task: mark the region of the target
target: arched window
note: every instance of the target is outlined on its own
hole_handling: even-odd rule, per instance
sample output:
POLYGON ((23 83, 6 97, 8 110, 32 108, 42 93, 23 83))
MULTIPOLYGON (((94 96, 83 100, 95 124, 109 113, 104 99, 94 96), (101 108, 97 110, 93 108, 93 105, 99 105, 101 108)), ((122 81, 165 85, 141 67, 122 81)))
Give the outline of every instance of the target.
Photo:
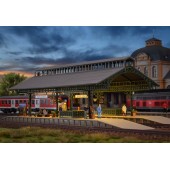
POLYGON ((144 73, 147 77, 148 75, 148 68, 146 67, 144 67, 144 73))
POLYGON ((156 66, 153 66, 152 69, 152 77, 155 78, 157 77, 157 70, 156 66))

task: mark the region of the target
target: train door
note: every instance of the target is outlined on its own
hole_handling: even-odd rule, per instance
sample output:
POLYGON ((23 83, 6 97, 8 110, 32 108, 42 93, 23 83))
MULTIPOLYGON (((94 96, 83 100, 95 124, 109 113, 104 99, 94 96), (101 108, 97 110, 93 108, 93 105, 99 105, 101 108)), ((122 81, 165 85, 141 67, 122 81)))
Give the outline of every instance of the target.
POLYGON ((40 99, 35 99, 35 108, 40 108, 40 99))
POLYGON ((11 101, 11 108, 15 108, 15 100, 13 98, 11 101))

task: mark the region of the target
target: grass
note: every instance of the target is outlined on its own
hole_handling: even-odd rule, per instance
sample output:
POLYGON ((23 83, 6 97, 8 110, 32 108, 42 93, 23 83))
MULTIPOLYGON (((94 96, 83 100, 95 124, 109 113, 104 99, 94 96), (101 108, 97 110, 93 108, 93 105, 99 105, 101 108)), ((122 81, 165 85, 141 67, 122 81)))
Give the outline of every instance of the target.
POLYGON ((14 129, 0 128, 0 142, 3 143, 134 143, 153 142, 159 142, 157 141, 149 141, 140 139, 136 137, 132 137, 126 136, 123 137, 119 136, 115 136, 104 133, 90 133, 90 134, 79 131, 73 132, 56 129, 52 129, 36 127, 25 127, 18 129, 14 129))

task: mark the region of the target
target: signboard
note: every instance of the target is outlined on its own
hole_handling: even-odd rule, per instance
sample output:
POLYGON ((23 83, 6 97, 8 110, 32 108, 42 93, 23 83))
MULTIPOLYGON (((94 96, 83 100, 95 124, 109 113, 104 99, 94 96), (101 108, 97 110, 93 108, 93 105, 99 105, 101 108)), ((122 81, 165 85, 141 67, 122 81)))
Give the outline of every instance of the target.
POLYGON ((87 98, 89 97, 85 94, 81 94, 83 95, 75 95, 75 98, 87 98))
POLYGON ((37 99, 44 98, 48 98, 48 96, 46 95, 36 95, 35 98, 39 98, 37 99))

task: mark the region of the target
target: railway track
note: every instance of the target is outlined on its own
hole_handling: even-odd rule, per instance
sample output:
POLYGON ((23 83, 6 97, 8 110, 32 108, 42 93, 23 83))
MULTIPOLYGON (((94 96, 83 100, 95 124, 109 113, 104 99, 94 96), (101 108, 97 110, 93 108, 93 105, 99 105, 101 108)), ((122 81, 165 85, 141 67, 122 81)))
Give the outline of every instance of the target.
POLYGON ((0 120, 0 127, 7 128, 12 128, 31 127, 37 127, 48 128, 61 129, 65 131, 77 133, 103 133, 114 136, 121 136, 119 137, 132 136, 140 138, 138 139, 148 140, 152 141, 153 139, 154 141, 156 140, 164 142, 170 142, 170 129, 162 129, 146 130, 139 130, 125 129, 117 128, 95 127, 88 127, 76 126, 62 125, 48 124, 44 124, 26 123, 8 122, 6 122, 2 120, 0 120))

